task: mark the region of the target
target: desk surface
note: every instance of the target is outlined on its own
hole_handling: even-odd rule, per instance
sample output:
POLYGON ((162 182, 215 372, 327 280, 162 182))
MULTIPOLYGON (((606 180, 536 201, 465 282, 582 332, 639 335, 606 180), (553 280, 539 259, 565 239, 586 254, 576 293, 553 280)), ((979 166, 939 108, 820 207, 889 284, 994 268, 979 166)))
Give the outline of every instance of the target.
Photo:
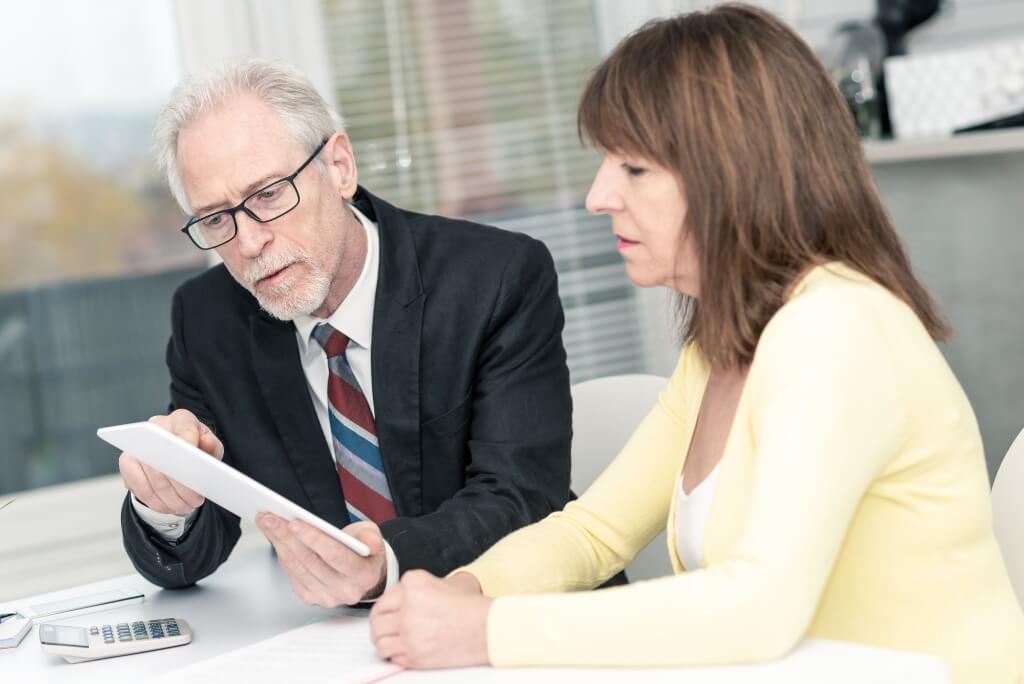
MULTIPOLYGON (((40 650, 36 627, 16 649, 0 649, 0 678, 10 682, 100 681, 110 684, 139 681, 246 646, 339 612, 305 606, 293 593, 269 551, 260 549, 237 554, 209 578, 192 588, 171 591, 158 589, 136 574, 8 603, 1 609, 84 594, 118 586, 134 587, 147 593, 145 602, 115 610, 55 620, 61 624, 91 625, 170 617, 185 618, 196 634, 190 646, 73 665, 40 650)), ((755 666, 687 669, 685 681, 695 683, 796 682, 938 684, 947 681, 945 665, 935 659, 839 642, 807 640, 789 657, 775 663, 755 666)), ((631 670, 627 678, 621 670, 499 670, 479 669, 432 672, 406 672, 386 681, 401 684, 444 682, 515 681, 603 682, 620 681, 680 681, 680 670, 631 670)))

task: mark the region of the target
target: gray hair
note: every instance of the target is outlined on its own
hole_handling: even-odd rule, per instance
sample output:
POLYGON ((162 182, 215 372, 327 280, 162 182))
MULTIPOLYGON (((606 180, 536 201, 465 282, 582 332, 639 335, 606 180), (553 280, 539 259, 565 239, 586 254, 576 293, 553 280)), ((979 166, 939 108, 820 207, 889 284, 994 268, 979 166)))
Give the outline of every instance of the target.
POLYGON ((184 211, 190 212, 177 158, 177 146, 180 133, 185 127, 216 107, 234 94, 250 93, 258 97, 276 113, 295 140, 312 152, 323 140, 344 127, 342 119, 327 103, 307 78, 291 65, 264 59, 250 58, 224 64, 214 72, 190 76, 177 85, 158 117, 154 132, 156 160, 166 175, 171 192, 184 211))

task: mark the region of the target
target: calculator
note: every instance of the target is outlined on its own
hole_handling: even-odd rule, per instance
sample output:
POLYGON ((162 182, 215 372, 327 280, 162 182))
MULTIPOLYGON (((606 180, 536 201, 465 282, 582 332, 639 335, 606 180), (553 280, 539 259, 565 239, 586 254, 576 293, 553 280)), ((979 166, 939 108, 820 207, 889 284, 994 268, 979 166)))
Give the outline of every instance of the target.
POLYGON ((192 631, 185 620, 171 618, 109 624, 99 624, 86 627, 50 624, 40 624, 39 629, 39 640, 43 650, 60 656, 71 663, 132 654, 148 651, 186 645, 192 641, 192 631))

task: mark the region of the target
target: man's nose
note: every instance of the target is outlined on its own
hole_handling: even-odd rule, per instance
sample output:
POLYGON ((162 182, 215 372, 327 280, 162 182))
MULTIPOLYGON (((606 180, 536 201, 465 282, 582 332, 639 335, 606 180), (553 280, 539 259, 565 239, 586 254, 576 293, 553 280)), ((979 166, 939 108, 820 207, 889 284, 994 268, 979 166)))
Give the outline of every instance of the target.
POLYGON ((240 254, 247 258, 256 258, 261 254, 267 244, 273 240, 273 233, 268 225, 255 220, 243 210, 238 210, 233 217, 236 224, 237 232, 236 238, 240 254))

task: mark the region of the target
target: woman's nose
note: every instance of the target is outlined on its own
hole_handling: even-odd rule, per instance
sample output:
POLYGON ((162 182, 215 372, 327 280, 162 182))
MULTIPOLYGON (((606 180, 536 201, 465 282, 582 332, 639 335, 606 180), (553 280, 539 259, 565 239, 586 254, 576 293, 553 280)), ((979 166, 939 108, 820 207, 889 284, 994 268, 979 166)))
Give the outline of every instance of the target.
POLYGON ((590 189, 587 195, 585 205, 588 211, 596 214, 613 212, 622 208, 622 202, 621 197, 615 185, 614 170, 606 159, 599 167, 592 182, 590 189))

